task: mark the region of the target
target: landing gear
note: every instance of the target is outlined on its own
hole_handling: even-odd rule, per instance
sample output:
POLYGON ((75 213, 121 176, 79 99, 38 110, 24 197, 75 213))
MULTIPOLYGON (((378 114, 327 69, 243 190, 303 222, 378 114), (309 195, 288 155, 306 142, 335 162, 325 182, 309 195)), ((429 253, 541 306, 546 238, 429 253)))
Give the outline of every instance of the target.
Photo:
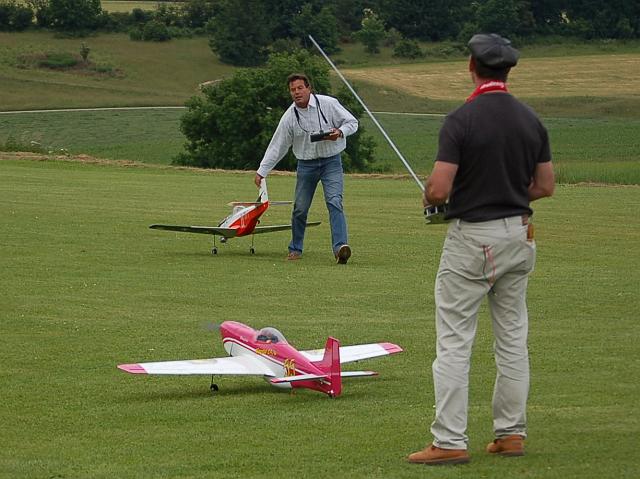
POLYGON ((217 255, 218 251, 216 244, 216 237, 217 236, 213 235, 213 249, 212 247, 211 254, 213 255, 217 255))
POLYGON ((213 382, 213 377, 212 375, 210 389, 212 393, 212 394, 218 391, 219 389, 218 385, 213 382))
POLYGON ((250 249, 251 250, 249 250, 252 255, 255 254, 255 250, 252 246, 250 249))

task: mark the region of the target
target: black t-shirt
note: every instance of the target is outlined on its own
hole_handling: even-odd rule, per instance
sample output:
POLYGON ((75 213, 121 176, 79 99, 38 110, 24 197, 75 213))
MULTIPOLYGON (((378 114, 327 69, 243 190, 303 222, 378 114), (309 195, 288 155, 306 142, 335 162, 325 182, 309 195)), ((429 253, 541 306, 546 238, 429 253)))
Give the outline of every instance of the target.
POLYGON ((456 218, 472 222, 485 221, 532 213, 529 206, 528 191, 537 163, 551 161, 551 155, 547 131, 533 110, 507 93, 487 93, 479 96, 455 110, 446 117, 439 136, 439 147, 436 160, 458 165, 449 200, 447 219, 456 218))

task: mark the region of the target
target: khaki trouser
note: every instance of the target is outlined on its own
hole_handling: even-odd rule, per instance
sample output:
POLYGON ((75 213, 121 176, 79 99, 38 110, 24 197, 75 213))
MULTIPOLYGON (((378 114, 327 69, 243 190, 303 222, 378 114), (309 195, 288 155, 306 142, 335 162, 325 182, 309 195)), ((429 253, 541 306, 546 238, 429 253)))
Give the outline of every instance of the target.
POLYGON ((468 380, 472 347, 477 325, 477 314, 483 298, 487 295, 493 325, 495 359, 497 370, 493 399, 494 433, 498 437, 514 434, 526 435, 526 404, 529 386, 529 365, 527 345, 528 320, 526 302, 528 275, 533 270, 535 262, 535 243, 527 240, 527 227, 522 217, 519 216, 477 223, 455 220, 449 226, 435 285, 437 356, 433 364, 433 373, 436 405, 435 418, 431 427, 435 445, 442 448, 467 449, 468 380))

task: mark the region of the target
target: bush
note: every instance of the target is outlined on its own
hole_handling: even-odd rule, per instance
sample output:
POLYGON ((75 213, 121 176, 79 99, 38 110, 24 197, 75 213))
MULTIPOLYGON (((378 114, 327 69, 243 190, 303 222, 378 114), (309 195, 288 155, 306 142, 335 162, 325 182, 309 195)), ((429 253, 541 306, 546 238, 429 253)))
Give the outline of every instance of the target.
POLYGON ((414 59, 419 58, 424 56, 424 53, 416 40, 402 39, 396 46, 394 49, 393 56, 396 57, 414 59))
POLYGON ((166 25, 156 20, 151 21, 146 23, 142 30, 142 40, 149 41, 155 41, 159 42, 166 41, 170 40, 171 36, 166 25))
POLYGON ((395 47, 403 38, 402 34, 396 29, 392 27, 385 34, 384 45, 388 47, 395 47))
POLYGON ((129 36, 132 41, 142 41, 143 39, 143 32, 141 27, 137 26, 129 30, 129 36))
POLYGON ((188 28, 184 28, 172 26, 167 27, 168 33, 170 38, 192 38, 194 34, 192 30, 188 28))
MULTIPOLYGON (((303 71, 308 75, 317 91, 330 94, 329 68, 322 59, 302 49, 290 54, 272 54, 265 67, 239 70, 231 77, 204 88, 204 95, 191 98, 187 104, 188 110, 181 119, 180 129, 187 138, 186 150, 173 160, 175 164, 212 168, 256 170, 285 109, 292 103, 285 80, 291 72, 303 71)), ((368 171, 372 157, 373 141, 368 137, 364 137, 362 125, 357 133, 349 137, 343 158, 346 171, 368 171)), ((338 95, 339 100, 358 117, 362 112, 362 108, 348 92, 341 91, 338 95)), ((290 151, 278 165, 279 169, 292 170, 296 168, 297 161, 290 151)))
POLYGON ((34 15, 33 11, 27 6, 17 4, 14 0, 11 0, 6 2, 0 3, 0 30, 9 31, 23 31, 31 25, 34 15))

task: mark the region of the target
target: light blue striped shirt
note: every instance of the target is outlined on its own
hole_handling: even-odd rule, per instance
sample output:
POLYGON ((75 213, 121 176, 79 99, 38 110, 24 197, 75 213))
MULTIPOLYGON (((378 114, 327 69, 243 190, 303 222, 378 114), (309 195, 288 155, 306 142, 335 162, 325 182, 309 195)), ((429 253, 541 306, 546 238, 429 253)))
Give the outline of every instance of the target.
POLYGON ((332 157, 343 151, 346 147, 346 137, 356 132, 358 128, 358 120, 333 97, 322 95, 311 95, 307 109, 297 108, 294 103, 285 111, 274 134, 257 171, 260 176, 266 177, 292 146, 294 155, 299 160, 307 160, 332 157), (311 143, 310 134, 322 130, 326 131, 332 128, 339 128, 344 135, 335 141, 325 140, 311 143), (299 122, 295 112, 295 108, 298 112, 299 122), (316 99, 320 104, 319 111, 316 99))

